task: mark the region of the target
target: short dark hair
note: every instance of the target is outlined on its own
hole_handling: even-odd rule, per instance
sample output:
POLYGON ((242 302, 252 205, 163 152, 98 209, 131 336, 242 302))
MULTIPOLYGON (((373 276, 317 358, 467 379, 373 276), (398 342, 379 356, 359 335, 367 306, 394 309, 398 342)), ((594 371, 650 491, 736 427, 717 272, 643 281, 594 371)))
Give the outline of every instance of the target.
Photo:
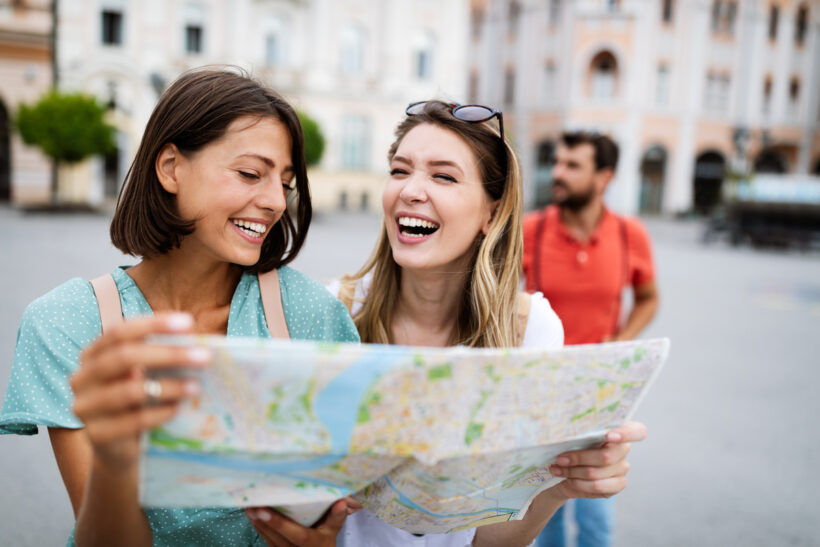
POLYGON ((583 144, 589 144, 593 146, 596 171, 607 169, 615 170, 617 166, 619 151, 618 145, 608 136, 596 132, 580 131, 566 132, 561 134, 560 142, 569 148, 573 148, 583 144))
POLYGON ((173 144, 183 153, 195 152, 223 136, 230 123, 243 116, 273 117, 285 126, 291 138, 291 159, 294 173, 296 202, 292 203, 273 227, 263 243, 259 261, 247 270, 263 272, 278 268, 294 259, 304 242, 312 215, 312 210, 305 159, 302 129, 296 112, 279 94, 251 78, 241 69, 218 69, 210 68, 185 72, 163 93, 149 119, 134 160, 128 171, 111 224, 110 233, 113 244, 123 252, 134 256, 149 257, 160 255, 180 246, 181 238, 193 232, 194 220, 179 217, 175 196, 167 192, 160 184, 154 168, 157 156, 165 145, 173 144))

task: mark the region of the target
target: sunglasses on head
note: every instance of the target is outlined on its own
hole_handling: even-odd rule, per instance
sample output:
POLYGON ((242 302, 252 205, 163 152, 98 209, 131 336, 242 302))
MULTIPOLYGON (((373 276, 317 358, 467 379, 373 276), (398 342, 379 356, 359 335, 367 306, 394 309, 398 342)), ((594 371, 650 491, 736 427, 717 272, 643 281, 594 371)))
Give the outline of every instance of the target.
POLYGON ((453 117, 459 120, 472 123, 482 123, 490 120, 495 117, 498 118, 500 138, 504 141, 503 119, 502 112, 490 107, 482 105, 462 105, 455 103, 445 103, 438 101, 420 101, 412 103, 406 108, 405 113, 409 116, 422 114, 428 104, 442 107, 448 107, 453 117))

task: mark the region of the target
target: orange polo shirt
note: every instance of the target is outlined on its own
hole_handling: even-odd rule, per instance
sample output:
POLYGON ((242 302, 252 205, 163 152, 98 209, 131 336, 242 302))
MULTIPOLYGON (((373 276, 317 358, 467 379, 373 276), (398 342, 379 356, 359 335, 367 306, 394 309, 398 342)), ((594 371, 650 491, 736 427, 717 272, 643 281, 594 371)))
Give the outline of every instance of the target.
POLYGON ((640 286, 655 279, 649 238, 643 226, 637 219, 621 217, 605 209, 604 214, 589 241, 585 243, 577 241, 561 221, 559 207, 551 205, 544 210, 526 214, 523 223, 524 248, 523 267, 528 292, 542 291, 563 323, 566 344, 600 343, 605 336, 613 335, 618 332, 622 290, 627 286, 640 286), (542 233, 538 238, 539 225, 542 233))

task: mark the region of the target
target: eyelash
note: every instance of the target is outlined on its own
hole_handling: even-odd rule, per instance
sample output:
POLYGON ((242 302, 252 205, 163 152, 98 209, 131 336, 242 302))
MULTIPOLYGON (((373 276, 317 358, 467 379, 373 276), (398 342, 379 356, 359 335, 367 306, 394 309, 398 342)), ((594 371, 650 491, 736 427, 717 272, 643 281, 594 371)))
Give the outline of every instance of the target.
MULTIPOLYGON (((446 180, 446 181, 454 183, 458 181, 453 177, 449 175, 440 173, 434 175, 434 178, 438 178, 446 180)), ((403 169, 395 168, 390 171, 390 176, 406 175, 409 173, 403 169)))
POLYGON ((259 176, 253 173, 239 171, 239 173, 242 177, 247 179, 258 180, 259 176))

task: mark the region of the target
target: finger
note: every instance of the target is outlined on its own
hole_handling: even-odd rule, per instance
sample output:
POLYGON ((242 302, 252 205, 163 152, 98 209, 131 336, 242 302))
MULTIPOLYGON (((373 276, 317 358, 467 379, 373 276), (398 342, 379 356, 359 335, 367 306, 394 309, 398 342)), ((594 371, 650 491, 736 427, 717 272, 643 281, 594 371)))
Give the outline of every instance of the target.
POLYGON ((270 530, 277 533, 288 545, 292 544, 299 545, 306 543, 310 536, 312 530, 301 525, 286 517, 280 513, 266 508, 261 508, 256 510, 257 522, 261 521, 261 525, 270 530))
POLYGON ((111 346, 105 351, 100 353, 91 361, 83 362, 77 373, 72 377, 71 384, 75 392, 81 390, 90 385, 107 382, 126 375, 135 370, 152 369, 176 367, 203 367, 209 363, 211 356, 210 349, 199 347, 185 347, 157 346, 141 343, 124 343, 116 346, 111 346))
POLYGON ((607 433, 606 440, 608 442, 614 443, 621 442, 638 442, 644 440, 647 435, 647 428, 643 423, 632 421, 612 429, 607 433))
POLYGON ((293 544, 287 540, 274 530, 268 527, 266 522, 259 519, 257 508, 247 508, 245 512, 255 530, 265 541, 268 545, 276 547, 291 547, 293 544))
POLYGON ((565 468, 575 466, 595 466, 602 467, 612 465, 626 456, 630 449, 630 444, 626 443, 618 443, 616 444, 607 444, 602 447, 591 449, 571 451, 558 456, 555 463, 559 466, 565 468))
POLYGON ((87 433, 92 442, 105 443, 127 438, 168 421, 175 415, 178 409, 178 405, 173 403, 166 403, 154 406, 141 407, 140 409, 110 417, 92 419, 85 423, 87 433))
POLYGON ((111 327, 88 348, 87 354, 91 357, 113 345, 141 340, 151 334, 178 334, 191 332, 194 325, 193 317, 189 313, 173 312, 161 312, 152 316, 142 317, 128 320, 111 327))
POLYGON ((626 486, 627 482, 625 477, 614 477, 600 480, 590 481, 579 479, 569 479, 563 482, 571 491, 571 497, 594 498, 603 498, 610 497, 622 491, 626 486))
POLYGON ((625 459, 621 459, 612 465, 604 467, 590 466, 576 466, 565 468, 557 466, 551 466, 549 470, 553 476, 587 480, 600 480, 620 476, 625 476, 629 470, 630 466, 629 462, 625 459))
POLYGON ((346 500, 342 499, 334 503, 328 513, 316 527, 316 529, 330 536, 335 538, 344 525, 344 522, 348 514, 346 500))
POLYGON ((348 496, 344 498, 347 506, 347 514, 349 515, 354 513, 364 508, 362 504, 356 500, 352 496, 348 496))
MULTIPOLYGON (((79 418, 84 421, 97 417, 120 413, 147 403, 144 380, 139 376, 121 381, 110 383, 105 386, 79 394, 75 400, 73 407, 74 414, 79 418)), ((197 395, 200 390, 199 381, 193 378, 166 378, 157 380, 161 386, 159 398, 152 403, 176 403, 185 398, 197 395)))

